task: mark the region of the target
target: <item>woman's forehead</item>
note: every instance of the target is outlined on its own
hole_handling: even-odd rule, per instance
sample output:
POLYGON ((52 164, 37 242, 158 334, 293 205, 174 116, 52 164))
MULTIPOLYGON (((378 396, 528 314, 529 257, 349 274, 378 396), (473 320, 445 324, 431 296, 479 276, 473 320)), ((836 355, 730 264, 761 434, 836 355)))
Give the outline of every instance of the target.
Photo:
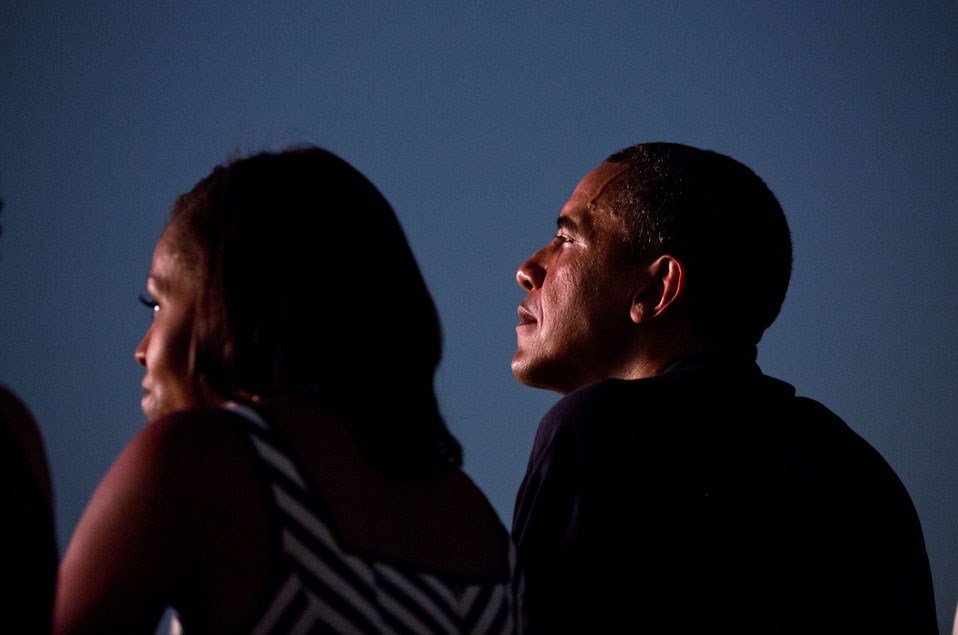
POLYGON ((176 227, 169 225, 162 234, 154 250, 149 277, 159 288, 165 289, 178 284, 188 284, 199 279, 199 271, 196 247, 192 240, 176 227))

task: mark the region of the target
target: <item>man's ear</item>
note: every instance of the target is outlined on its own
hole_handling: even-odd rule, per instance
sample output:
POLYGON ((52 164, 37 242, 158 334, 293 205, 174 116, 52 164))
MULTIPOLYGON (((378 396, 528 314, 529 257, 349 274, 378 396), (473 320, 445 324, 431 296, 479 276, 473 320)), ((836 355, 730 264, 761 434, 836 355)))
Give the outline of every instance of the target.
POLYGON ((645 277, 643 286, 633 294, 630 316, 634 323, 639 324, 663 315, 675 301, 683 295, 686 281, 686 274, 684 265, 678 259, 666 254, 657 258, 647 265, 643 273, 645 277))

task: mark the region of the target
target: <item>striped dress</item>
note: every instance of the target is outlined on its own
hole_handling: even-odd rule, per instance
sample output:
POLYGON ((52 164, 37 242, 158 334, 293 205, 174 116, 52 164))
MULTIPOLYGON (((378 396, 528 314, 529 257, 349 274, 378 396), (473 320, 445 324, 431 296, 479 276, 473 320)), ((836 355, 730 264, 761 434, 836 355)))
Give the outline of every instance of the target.
POLYGON ((269 481, 285 563, 284 579, 279 582, 266 609, 251 632, 255 634, 290 633, 368 633, 403 634, 514 633, 518 631, 519 587, 514 550, 509 548, 509 580, 470 580, 420 571, 406 565, 391 564, 351 552, 332 530, 328 512, 311 488, 285 446, 285 440, 253 409, 233 404, 229 408, 248 421, 248 435, 269 481))

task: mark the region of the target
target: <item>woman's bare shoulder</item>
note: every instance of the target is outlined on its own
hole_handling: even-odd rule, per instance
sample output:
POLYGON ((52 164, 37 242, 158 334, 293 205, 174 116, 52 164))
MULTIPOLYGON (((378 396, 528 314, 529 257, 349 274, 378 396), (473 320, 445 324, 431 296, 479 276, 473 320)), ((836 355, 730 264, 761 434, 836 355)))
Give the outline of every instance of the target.
MULTIPOLYGON (((148 524, 162 519, 188 518, 191 510, 204 508, 210 490, 216 488, 215 477, 245 460, 240 433, 242 421, 227 411, 208 410, 182 412, 168 415, 148 424, 137 433, 118 457, 98 487, 87 511, 95 513, 101 504, 113 509, 120 507, 129 512, 119 517, 125 522, 132 522, 138 517, 148 524)), ((157 524, 171 530, 181 523, 172 520, 157 524)))
POLYGON ((246 457, 242 442, 245 423, 239 416, 225 409, 208 409, 177 412, 163 417, 146 425, 132 440, 123 453, 134 453, 140 461, 145 461, 145 466, 173 469, 180 472, 196 469, 206 472, 211 462, 236 460, 239 456, 246 457))
MULTIPOLYGON (((236 495, 237 489, 255 487, 255 470, 245 438, 245 422, 240 416, 223 409, 177 412, 152 422, 140 431, 120 456, 111 471, 118 470, 118 474, 108 476, 104 483, 111 481, 128 483, 150 492, 155 505, 174 508, 179 516, 206 519, 229 505, 242 505, 245 500, 236 495)), ((202 534, 192 530, 194 537, 202 534)))
POLYGON ((188 611, 199 604, 196 598, 209 596, 210 581, 230 578, 217 572, 225 559, 220 557, 220 545, 249 554, 248 532, 230 531, 230 526, 258 528, 256 498, 249 496, 250 487, 255 487, 255 476, 242 444, 242 420, 229 412, 209 410, 174 413, 150 423, 136 434, 101 481, 77 527, 60 568, 56 613, 57 632, 71 632, 81 626, 103 631, 132 632, 155 624, 165 606, 183 606, 188 611))

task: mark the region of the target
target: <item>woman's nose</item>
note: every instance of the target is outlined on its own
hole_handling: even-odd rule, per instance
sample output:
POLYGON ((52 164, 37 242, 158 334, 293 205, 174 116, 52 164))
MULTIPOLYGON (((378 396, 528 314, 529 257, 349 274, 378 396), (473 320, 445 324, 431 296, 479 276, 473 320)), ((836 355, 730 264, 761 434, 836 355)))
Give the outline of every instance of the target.
POLYGON ((146 368, 146 351, 148 346, 148 342, 152 331, 152 325, 151 325, 137 346, 134 353, 135 359, 138 364, 146 368))

